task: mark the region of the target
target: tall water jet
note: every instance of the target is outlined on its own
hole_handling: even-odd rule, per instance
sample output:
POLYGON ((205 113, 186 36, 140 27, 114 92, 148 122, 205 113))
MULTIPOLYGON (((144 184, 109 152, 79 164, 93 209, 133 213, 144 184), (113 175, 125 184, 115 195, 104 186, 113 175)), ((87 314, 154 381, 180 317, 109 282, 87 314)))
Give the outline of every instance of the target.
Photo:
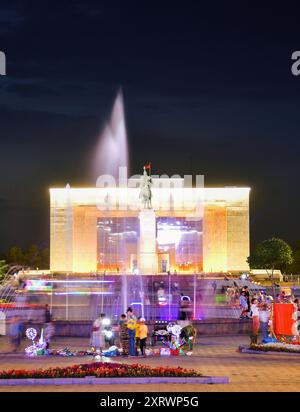
POLYGON ((111 175, 116 179, 119 174, 119 167, 128 167, 128 148, 124 109, 123 95, 121 89, 117 95, 113 105, 111 115, 109 120, 105 125, 102 132, 95 152, 93 166, 93 175, 98 176, 105 174, 111 175))
MULTIPOLYGON (((128 174, 128 148, 126 127, 123 96, 121 89, 118 93, 114 102, 110 118, 105 125, 102 132, 97 146, 95 152, 93 166, 93 175, 97 178, 102 175, 111 175, 115 180, 116 184, 118 184, 119 168, 124 168, 125 166, 128 174)), ((122 282, 121 305, 124 312, 126 311, 128 303, 128 281, 126 273, 120 273, 122 278, 122 282)), ((120 261, 120 257, 124 258, 126 252, 122 246, 118 253, 123 256, 118 256, 118 260, 120 261)))

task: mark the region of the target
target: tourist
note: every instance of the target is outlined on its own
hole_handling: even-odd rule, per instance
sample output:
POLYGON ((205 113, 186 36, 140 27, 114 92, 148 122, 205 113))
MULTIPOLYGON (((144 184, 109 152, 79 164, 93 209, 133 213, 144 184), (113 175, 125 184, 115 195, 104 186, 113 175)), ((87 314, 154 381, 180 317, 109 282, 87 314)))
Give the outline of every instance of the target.
POLYGON ((103 320, 105 318, 105 314, 101 313, 100 317, 99 317, 94 321, 92 331, 91 345, 94 349, 95 351, 99 351, 101 355, 101 353, 105 346, 105 338, 103 320))
POLYGON ((225 291, 225 300, 227 305, 231 304, 230 303, 231 293, 231 288, 229 287, 227 287, 225 291))
POLYGON ((131 356, 135 356, 135 342, 136 322, 136 318, 131 307, 130 306, 127 310, 127 325, 129 337, 129 355, 131 356))
POLYGON ((189 298, 181 293, 180 308, 179 320, 188 320, 190 316, 191 307, 190 306, 190 302, 189 298))
POLYGON ((281 293, 279 295, 279 300, 281 303, 285 303, 286 298, 285 291, 281 291, 281 293))
POLYGON ((139 325, 139 339, 141 354, 143 356, 145 356, 146 343, 148 332, 148 328, 146 324, 145 325, 145 320, 144 318, 140 318, 139 325))
POLYGON ((268 306, 267 304, 263 304, 261 307, 261 310, 259 310, 260 332, 261 330, 262 338, 262 342, 265 343, 268 341, 268 326, 270 318, 270 311, 268 310, 268 306))
POLYGON ((234 286, 234 292, 235 290, 234 299, 234 305, 239 305, 240 291, 238 286, 236 286, 238 285, 234 286))
POLYGON ((247 300, 248 310, 249 313, 250 309, 250 295, 249 291, 248 286, 244 286, 243 291, 245 292, 245 296, 247 300))
POLYGON ((13 347, 12 351, 15 352, 16 352, 19 347, 21 343, 22 333, 22 324, 20 318, 16 316, 14 316, 11 320, 11 322, 9 332, 10 340, 13 347))
POLYGON ((124 356, 128 356, 129 350, 129 337, 127 325, 126 316, 127 315, 123 314, 120 316, 119 325, 119 332, 120 344, 122 351, 122 355, 124 356))
POLYGON ((299 330, 300 320, 300 303, 298 298, 295 298, 293 302, 294 310, 293 314, 293 318, 292 333, 294 337, 294 340, 297 340, 297 342, 300 342, 300 334, 299 330))
POLYGON ((46 350, 48 350, 49 349, 51 340, 54 335, 55 330, 54 326, 52 322, 50 322, 46 324, 45 329, 45 334, 46 350))
POLYGON ((46 324, 51 322, 51 314, 48 304, 46 304, 45 307, 45 322, 46 324))
POLYGON ((252 298, 251 301, 250 316, 251 314, 252 320, 252 328, 253 336, 255 336, 257 337, 259 329, 259 313, 258 302, 256 298, 252 298))
POLYGON ((140 328, 140 321, 141 317, 138 317, 137 320, 136 324, 135 337, 135 341, 136 355, 138 355, 139 347, 140 349, 140 332, 139 334, 140 328))
POLYGON ((246 318, 247 318, 248 309, 248 305, 246 297, 245 292, 241 292, 241 294, 239 300, 240 306, 242 310, 240 317, 241 319, 246 318))

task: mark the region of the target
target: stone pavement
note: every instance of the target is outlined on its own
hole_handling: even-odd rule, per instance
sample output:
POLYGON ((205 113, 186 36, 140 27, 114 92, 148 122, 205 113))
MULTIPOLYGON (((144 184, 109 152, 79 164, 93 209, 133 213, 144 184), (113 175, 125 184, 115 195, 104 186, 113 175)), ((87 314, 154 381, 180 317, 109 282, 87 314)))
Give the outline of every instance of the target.
MULTIPOLYGON (((222 392, 227 391, 240 392, 244 391, 249 392, 300 392, 300 355, 268 354, 242 354, 237 351, 238 345, 245 345, 250 341, 248 336, 239 335, 222 337, 218 336, 201 336, 192 357, 144 358, 112 359, 115 361, 129 363, 142 363, 155 366, 160 365, 178 366, 196 369, 204 375, 223 376, 229 376, 230 383, 226 385, 190 385, 164 384, 156 385, 152 384, 147 386, 139 385, 134 386, 130 385, 114 385, 84 386, 86 385, 23 387, 0 387, 0 392, 33 391, 45 391, 122 392, 140 391, 145 392, 187 392, 191 391, 200 392, 222 392)), ((61 366, 93 361, 91 357, 83 358, 75 358, 41 357, 33 359, 28 359, 21 353, 13 354, 6 352, 8 348, 5 343, 5 338, 0 338, 0 369, 24 368, 29 369, 51 366, 61 366)), ((76 338, 57 338, 53 343, 53 348, 62 348, 66 346, 73 348, 85 348, 88 343, 88 339, 76 338)))

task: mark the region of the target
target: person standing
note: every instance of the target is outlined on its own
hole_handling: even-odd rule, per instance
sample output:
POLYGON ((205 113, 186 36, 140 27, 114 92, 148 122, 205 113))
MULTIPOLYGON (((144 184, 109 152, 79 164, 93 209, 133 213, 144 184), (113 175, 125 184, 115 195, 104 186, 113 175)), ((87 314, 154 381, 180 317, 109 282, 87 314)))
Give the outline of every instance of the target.
POLYGON ((22 331, 22 324, 19 317, 15 316, 16 317, 13 317, 11 321, 9 333, 11 342, 13 346, 13 352, 16 352, 19 347, 21 343, 22 331))
POLYGON ((51 313, 49 307, 49 306, 47 303, 45 306, 45 322, 46 324, 51 322, 52 318, 51 320, 51 313))
POLYGON ((136 355, 138 355, 138 351, 140 348, 140 332, 139 334, 140 328, 140 323, 141 317, 138 317, 137 320, 136 324, 135 337, 135 343, 136 355))
POLYGON ((105 318, 105 314, 101 313, 100 317, 99 317, 94 321, 92 331, 91 345, 94 349, 95 351, 99 350, 101 354, 105 346, 105 338, 103 320, 105 318))
POLYGON ((247 302, 248 308, 248 313, 250 310, 250 293, 248 287, 249 286, 245 286, 243 289, 243 291, 244 291, 247 302))
POLYGON ((260 311, 259 309, 259 313, 260 329, 262 336, 262 343, 266 343, 268 339, 268 327, 270 316, 270 312, 269 312, 267 304, 263 304, 260 311))
POLYGON ((54 326, 52 322, 50 322, 46 324, 45 329, 45 334, 46 350, 48 350, 50 346, 50 342, 51 342, 53 335, 54 337, 55 330, 54 326))
POLYGON ((240 317, 241 319, 243 318, 247 318, 248 309, 248 305, 247 300, 245 294, 245 292, 241 292, 241 294, 239 300, 240 306, 242 310, 240 317))
POLYGON ((128 356, 129 350, 129 338, 127 325, 126 316, 127 315, 123 314, 120 317, 119 324, 119 328, 120 344, 122 351, 122 355, 124 356, 128 356))
POLYGON ((131 356, 135 356, 135 343, 136 323, 136 317, 133 313, 133 311, 131 307, 130 306, 127 310, 127 324, 129 339, 129 355, 131 356))
POLYGON ((256 344, 259 327, 259 313, 258 302, 256 298, 252 298, 251 301, 251 306, 250 311, 252 319, 252 333, 254 341, 256 344))
POLYGON ((145 356, 146 342, 148 334, 148 328, 146 324, 145 325, 145 320, 144 318, 140 318, 139 331, 140 344, 140 348, 142 356, 145 356))
POLYGON ((294 307, 293 318, 292 333, 294 337, 295 338, 293 339, 300 343, 300 335, 299 331, 300 319, 300 308, 299 299, 297 298, 293 300, 293 305, 294 307))

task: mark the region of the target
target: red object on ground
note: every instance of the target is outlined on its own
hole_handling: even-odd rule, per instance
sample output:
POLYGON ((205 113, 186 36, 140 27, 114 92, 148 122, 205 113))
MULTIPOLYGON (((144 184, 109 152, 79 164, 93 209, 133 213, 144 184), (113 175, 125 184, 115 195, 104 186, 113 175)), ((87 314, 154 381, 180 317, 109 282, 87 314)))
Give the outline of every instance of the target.
POLYGON ((274 325, 274 331, 275 335, 292 335, 292 327, 294 322, 293 317, 294 308, 293 304, 289 304, 285 303, 283 304, 279 303, 275 303, 273 306, 273 311, 274 317, 273 321, 274 325))

